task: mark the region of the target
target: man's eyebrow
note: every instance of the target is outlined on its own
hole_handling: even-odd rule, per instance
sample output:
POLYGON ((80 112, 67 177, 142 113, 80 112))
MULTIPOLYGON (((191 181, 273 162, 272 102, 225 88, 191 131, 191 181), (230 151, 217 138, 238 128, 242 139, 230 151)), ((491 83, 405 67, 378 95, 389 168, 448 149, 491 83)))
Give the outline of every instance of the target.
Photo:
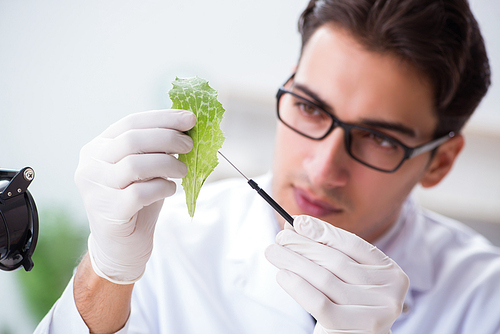
POLYGON ((330 106, 315 93, 306 86, 299 83, 294 82, 294 83, 292 87, 297 89, 301 91, 313 99, 315 101, 312 101, 327 111, 330 112, 334 109, 330 107, 330 106))
POLYGON ((399 133, 410 136, 410 137, 415 138, 416 134, 414 130, 410 128, 403 124, 395 122, 390 122, 382 121, 367 119, 362 119, 361 124, 369 126, 383 129, 393 131, 399 132, 399 133))

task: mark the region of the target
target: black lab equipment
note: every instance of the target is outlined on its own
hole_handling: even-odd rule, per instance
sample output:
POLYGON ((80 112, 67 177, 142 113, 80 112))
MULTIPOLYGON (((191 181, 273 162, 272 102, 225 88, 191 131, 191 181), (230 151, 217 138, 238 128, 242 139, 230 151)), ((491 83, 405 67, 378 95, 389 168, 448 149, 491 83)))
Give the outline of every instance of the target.
POLYGON ((18 171, 0 169, 0 269, 6 271, 11 271, 20 268, 22 265, 26 271, 30 271, 34 265, 31 258, 35 249, 38 238, 39 226, 37 209, 33 198, 28 189, 28 187, 34 179, 34 170, 30 167, 26 167, 18 171))

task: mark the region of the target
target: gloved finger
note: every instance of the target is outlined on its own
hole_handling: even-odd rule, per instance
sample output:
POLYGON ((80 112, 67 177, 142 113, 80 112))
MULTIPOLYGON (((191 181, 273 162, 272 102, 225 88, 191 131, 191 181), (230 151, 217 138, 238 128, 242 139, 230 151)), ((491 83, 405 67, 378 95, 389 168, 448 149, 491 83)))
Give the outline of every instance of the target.
POLYGON ((176 130, 166 129, 132 129, 110 140, 106 140, 101 142, 102 147, 95 151, 94 158, 111 163, 115 163, 127 156, 133 154, 157 153, 176 154, 188 153, 193 148, 193 142, 190 136, 176 130))
POLYGON ((280 270, 276 278, 279 285, 326 329, 336 329, 331 333, 342 333, 343 330, 347 333, 378 333, 381 325, 386 323, 387 316, 384 312, 385 310, 376 306, 356 305, 339 305, 333 302, 324 294, 313 286, 306 280, 294 273, 287 270, 280 270))
POLYGON ((361 264, 355 261, 349 256, 334 248, 317 242, 290 230, 282 230, 276 237, 277 244, 281 245, 317 264, 332 272, 344 282, 351 284, 362 285, 375 285, 384 284, 390 279, 392 274, 390 270, 394 264, 392 261, 380 264, 361 264))
POLYGON ((294 273, 287 270, 280 270, 276 276, 276 280, 279 285, 296 301, 308 312, 311 314, 319 321, 316 317, 320 314, 325 304, 332 302, 327 299, 325 295, 315 288, 301 277, 294 273))
POLYGON ((103 138, 107 138, 112 139, 130 130, 135 129, 161 128, 177 130, 183 132, 192 128, 196 122, 196 116, 190 111, 175 109, 166 109, 164 110, 156 110, 137 113, 126 116, 109 127, 100 135, 103 138))
POLYGON ((336 227, 321 220, 308 216, 301 215, 294 219, 294 228, 297 233, 315 241, 337 249, 359 263, 377 265, 390 262, 390 258, 383 253, 378 248, 352 233, 336 227))
POLYGON ((181 178, 185 176, 187 172, 187 168, 184 162, 180 161, 172 155, 162 154, 137 154, 127 156, 115 164, 109 164, 105 163, 106 167, 96 168, 102 172, 94 174, 93 179, 98 183, 117 189, 123 189, 135 182, 141 182, 156 178, 181 178))
POLYGON ((336 275, 327 269, 292 251, 284 247, 277 245, 270 245, 266 251, 265 255, 268 260, 279 269, 283 269, 294 273, 301 277, 335 303, 342 305, 369 305, 374 306, 379 304, 384 297, 383 293, 378 285, 359 285, 347 283, 343 281, 336 275))
POLYGON ((176 190, 176 183, 162 178, 156 178, 142 182, 135 182, 124 189, 117 191, 117 198, 109 201, 112 209, 107 211, 117 213, 115 219, 119 221, 127 221, 140 210, 158 201, 174 194, 176 190))
MULTIPOLYGON (((146 219, 141 219, 141 216, 144 210, 132 214, 129 219, 117 220, 119 219, 112 220, 108 220, 108 224, 99 227, 100 230, 111 234, 116 237, 127 237, 134 233, 137 239, 148 240, 149 243, 153 240, 147 237, 143 238, 142 236, 152 235, 156 220, 146 219)), ((154 211, 159 212, 163 204, 164 199, 161 199, 151 204, 146 206, 154 211)), ((142 251, 146 248, 151 247, 146 243, 139 245, 137 245, 133 248, 137 251, 142 251)))

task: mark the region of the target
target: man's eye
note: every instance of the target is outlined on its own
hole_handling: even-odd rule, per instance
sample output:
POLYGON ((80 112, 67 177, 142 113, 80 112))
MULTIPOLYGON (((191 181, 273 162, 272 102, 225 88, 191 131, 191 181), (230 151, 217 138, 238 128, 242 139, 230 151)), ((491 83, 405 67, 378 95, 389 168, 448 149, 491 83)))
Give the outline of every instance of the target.
POLYGON ((320 115, 323 113, 315 107, 310 105, 310 104, 299 102, 297 102, 296 105, 303 113, 310 116, 315 116, 320 115))
POLYGON ((370 133, 367 133, 368 138, 372 141, 378 146, 383 148, 392 149, 396 149, 397 147, 397 145, 393 142, 382 136, 380 136, 374 133, 368 132, 370 133))

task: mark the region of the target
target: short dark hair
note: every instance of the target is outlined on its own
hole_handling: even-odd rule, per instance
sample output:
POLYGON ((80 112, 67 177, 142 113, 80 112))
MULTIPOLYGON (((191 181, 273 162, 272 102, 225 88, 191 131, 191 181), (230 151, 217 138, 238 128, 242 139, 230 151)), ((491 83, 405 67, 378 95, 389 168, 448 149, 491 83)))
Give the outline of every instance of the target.
POLYGON ((490 68, 483 40, 477 23, 466 0, 311 0, 299 19, 299 30, 302 36, 302 51, 312 35, 319 27, 330 23, 351 32, 358 41, 369 50, 382 53, 391 53, 410 63, 428 78, 433 85, 438 123, 434 136, 438 137, 452 131, 459 132, 485 95, 490 85, 490 68))

